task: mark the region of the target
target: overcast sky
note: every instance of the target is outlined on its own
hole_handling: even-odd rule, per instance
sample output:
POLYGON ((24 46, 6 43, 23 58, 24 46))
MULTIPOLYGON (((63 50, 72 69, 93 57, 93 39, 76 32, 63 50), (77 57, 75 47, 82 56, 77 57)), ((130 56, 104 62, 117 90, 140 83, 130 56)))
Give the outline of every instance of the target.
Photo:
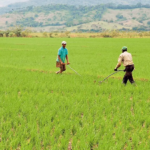
POLYGON ((27 0, 0 0, 0 7, 2 7, 16 2, 20 2, 29 1, 27 0))

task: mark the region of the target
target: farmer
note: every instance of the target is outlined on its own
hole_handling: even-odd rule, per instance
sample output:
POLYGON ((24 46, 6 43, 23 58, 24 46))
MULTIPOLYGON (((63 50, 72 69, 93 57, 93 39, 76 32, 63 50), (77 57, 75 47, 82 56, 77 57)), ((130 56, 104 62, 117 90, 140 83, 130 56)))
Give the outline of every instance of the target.
POLYGON ((134 83, 133 76, 132 77, 132 72, 134 69, 134 64, 132 59, 132 55, 131 54, 127 52, 127 48, 125 45, 122 49, 122 54, 119 56, 118 63, 115 69, 114 70, 114 71, 118 71, 117 70, 121 65, 122 62, 125 67, 125 70, 123 70, 127 73, 124 75, 123 81, 123 84, 127 85, 126 84, 128 80, 131 82, 132 85, 134 83))
POLYGON ((68 50, 66 48, 66 44, 68 44, 64 41, 62 42, 62 46, 58 51, 58 56, 56 62, 56 67, 59 67, 60 69, 60 71, 56 72, 56 74, 61 73, 66 70, 65 62, 65 58, 67 61, 67 65, 69 65, 70 64, 68 58, 68 50))

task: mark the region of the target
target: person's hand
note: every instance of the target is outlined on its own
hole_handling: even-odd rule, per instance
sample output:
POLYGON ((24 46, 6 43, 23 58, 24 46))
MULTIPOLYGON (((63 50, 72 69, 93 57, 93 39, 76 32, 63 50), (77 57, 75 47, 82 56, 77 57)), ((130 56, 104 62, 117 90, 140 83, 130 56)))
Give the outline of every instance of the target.
POLYGON ((61 61, 61 65, 64 65, 63 61, 62 63, 61 61))
POLYGON ((67 66, 68 65, 71 63, 67 62, 67 66))
POLYGON ((115 68, 114 71, 117 71, 117 68, 115 68))

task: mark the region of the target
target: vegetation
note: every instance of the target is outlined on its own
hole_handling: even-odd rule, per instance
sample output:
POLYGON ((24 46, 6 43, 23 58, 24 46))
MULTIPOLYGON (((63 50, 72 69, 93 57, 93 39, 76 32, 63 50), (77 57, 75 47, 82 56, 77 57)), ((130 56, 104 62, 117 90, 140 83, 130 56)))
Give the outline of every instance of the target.
POLYGON ((53 26, 57 26, 64 25, 68 27, 81 24, 91 22, 90 17, 88 17, 88 15, 92 15, 93 16, 93 20, 97 21, 101 20, 102 14, 105 12, 106 8, 104 5, 100 5, 91 7, 83 6, 75 7, 77 6, 61 5, 47 5, 49 6, 33 7, 27 7, 26 9, 18 11, 12 12, 10 13, 20 13, 24 14, 29 13, 31 12, 36 14, 36 16, 34 17, 23 18, 23 19, 16 21, 16 25, 21 25, 25 27, 27 26, 34 27, 38 27, 53 26), (49 18, 47 22, 48 23, 44 23, 36 21, 35 20, 37 17, 37 13, 43 13, 46 15, 53 12, 56 12, 59 11, 59 14, 57 14, 51 19, 49 18), (65 13, 65 15, 61 15, 61 11, 65 13), (89 13, 93 11, 95 12, 91 14, 89 13), (86 16, 86 19, 82 19, 85 18, 86 16), (59 15, 60 17, 57 16, 59 15))
POLYGON ((32 31, 28 29, 22 30, 24 29, 20 26, 15 26, 17 27, 4 31, 0 31, 0 37, 27 37, 30 35, 28 34, 32 32, 32 31))
POLYGON ((126 20, 126 19, 123 15, 119 14, 115 16, 117 17, 116 18, 119 20, 126 20))
MULTIPOLYGON (((16 27, 6 31, 0 31, 0 37, 29 37, 29 38, 33 37, 39 38, 37 37, 54 38, 75 38, 79 37, 86 38, 149 38, 150 36, 150 32, 145 31, 147 32, 128 31, 119 31, 115 30, 111 31, 104 31, 100 33, 90 32, 87 30, 88 33, 83 32, 77 33, 79 32, 74 33, 68 32, 70 31, 62 32, 61 33, 56 31, 54 32, 50 32, 34 33, 29 29, 27 29, 23 30, 23 28, 18 26, 19 27, 16 27)), ((136 28, 135 30, 137 30, 136 28)))
POLYGON ((143 5, 139 3, 135 5, 118 5, 110 4, 91 6, 81 6, 59 5, 50 5, 35 7, 31 6, 21 9, 17 9, 9 11, 9 13, 0 16, 1 22, 0 29, 6 30, 10 27, 18 26, 27 27, 31 27, 35 29, 35 31, 39 31, 43 30, 42 32, 60 31, 87 32, 101 32, 105 30, 118 30, 127 31, 131 30, 142 31, 149 31, 150 9, 149 11, 150 5, 143 5))
MULTIPOLYGON (((1 120, 0 125, 0 149, 69 149, 67 150, 76 149, 81 150, 85 149, 89 150, 120 149, 134 149, 138 150, 145 149, 150 149, 149 129, 150 127, 149 108, 150 100, 149 92, 150 86, 150 75, 148 63, 149 57, 149 50, 150 44, 149 39, 92 39, 78 38, 74 39, 64 38, 53 38, 49 39, 41 38, 26 39, 18 38, 1 38, 0 47, 0 116, 1 120), (123 71, 111 77, 105 82, 99 85, 99 82, 112 73, 115 66, 123 45, 128 46, 128 50, 132 53, 136 69, 133 73, 137 86, 133 86, 129 82, 126 87, 122 85, 123 71), (55 72, 59 69, 55 67, 55 62, 58 48, 61 46, 61 40, 66 40, 69 53, 69 59, 71 63, 71 67, 75 69, 81 76, 76 75, 69 67, 63 75, 56 75, 55 72)), ((125 68, 122 65, 121 69, 125 68)))
POLYGON ((56 28, 54 29, 49 30, 50 31, 58 30, 61 31, 68 30, 68 27, 76 27, 75 31, 87 32, 91 31, 92 32, 101 32, 110 28, 108 27, 111 26, 110 29, 116 29, 124 31, 125 30, 132 30, 145 31, 149 31, 149 22, 148 22, 150 18, 148 11, 149 10, 142 10, 142 12, 139 8, 139 11, 141 11, 141 15, 136 13, 136 11, 134 12, 135 8, 150 7, 147 5, 142 5, 141 7, 137 4, 129 7, 124 5, 124 8, 122 12, 117 14, 113 18, 109 17, 109 12, 110 10, 115 12, 116 9, 116 11, 121 9, 122 5, 114 6, 116 5, 110 4, 104 4, 106 5, 86 6, 81 6, 57 5, 50 5, 37 7, 33 7, 31 6, 24 9, 10 11, 8 14, 0 16, 3 22, 3 18, 6 21, 3 23, 1 23, 1 28, 5 28, 7 29, 10 27, 18 26, 27 27, 31 27, 39 31, 43 29, 43 28, 47 29, 47 30, 42 32, 47 32, 48 28, 56 28), (134 19, 133 20, 138 22, 133 25, 127 26, 121 21, 127 21, 131 19, 130 17, 131 15, 136 16, 132 18, 134 19), (89 25, 87 24, 91 24, 91 27, 84 28, 84 26, 89 25), (132 15, 130 11, 129 13, 130 8, 132 12, 132 8, 133 9, 133 13, 132 15), (108 25, 102 25, 104 21, 108 25), (147 23, 142 24, 144 23, 143 22, 147 21, 147 23), (16 16, 17 14, 18 18, 17 20, 16 16), (147 13, 145 12, 143 11, 147 11, 147 13), (125 12, 128 11, 128 13, 125 12), (126 8, 127 10, 124 9, 126 8), (11 22, 10 20, 11 17, 11 22), (105 27, 108 26, 107 28, 105 27))
MULTIPOLYGON (((85 0, 87 1, 80 0, 76 1, 72 0, 59 0, 55 1, 51 0, 42 0, 44 1, 38 0, 30 0, 28 1, 20 3, 10 4, 7 7, 3 8, 0 9, 0 12, 5 12, 9 10, 16 9, 17 9, 33 6, 35 7, 38 6, 48 5, 63 4, 67 5, 82 6, 80 5, 85 6, 90 6, 102 4, 107 4, 112 6, 113 4, 113 7, 119 7, 117 6, 118 4, 121 9, 126 7, 124 7, 125 4, 129 9, 131 5, 135 5, 135 1, 133 0, 125 0, 127 1, 121 0, 106 0, 108 1, 103 0, 99 1, 100 0, 85 0)), ((136 3, 137 6, 140 7, 143 5, 146 7, 150 2, 150 0, 146 0, 140 1, 142 0, 137 0, 136 3)), ((6 4, 10 3, 9 1, 2 1, 1 4, 4 5, 8 5, 6 4)), ((11 3, 16 2, 16 1, 12 0, 11 1, 11 3)), ((19 3, 20 1, 18 0, 18 1, 19 3)))

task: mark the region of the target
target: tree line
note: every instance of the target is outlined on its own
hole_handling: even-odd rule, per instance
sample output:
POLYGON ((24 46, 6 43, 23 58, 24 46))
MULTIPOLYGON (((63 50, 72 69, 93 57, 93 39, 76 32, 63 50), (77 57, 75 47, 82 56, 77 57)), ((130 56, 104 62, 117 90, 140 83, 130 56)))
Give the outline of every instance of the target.
POLYGON ((30 34, 29 33, 33 32, 28 29, 24 30, 23 29, 21 26, 17 26, 11 29, 5 30, 7 31, 1 31, 0 29, 0 37, 26 37, 30 34))

